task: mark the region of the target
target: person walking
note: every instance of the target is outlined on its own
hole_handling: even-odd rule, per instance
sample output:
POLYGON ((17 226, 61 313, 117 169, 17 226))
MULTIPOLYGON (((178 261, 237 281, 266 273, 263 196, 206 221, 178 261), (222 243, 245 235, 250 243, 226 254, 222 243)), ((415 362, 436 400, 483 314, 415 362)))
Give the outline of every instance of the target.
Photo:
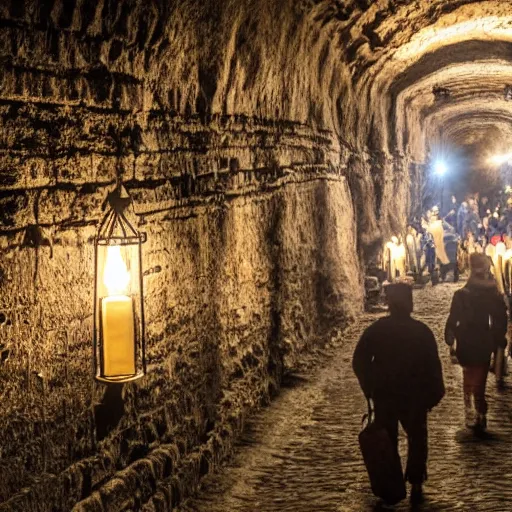
POLYGON ((446 215, 444 219, 448 224, 450 224, 455 230, 457 227, 457 214, 459 209, 459 205, 457 202, 456 196, 452 195, 451 198, 451 203, 449 211, 446 215))
POLYGON ((456 219, 457 224, 456 229, 457 227, 457 233, 463 238, 461 239, 466 239, 467 235, 467 231, 466 227, 467 219, 469 215, 469 207, 467 202, 463 201, 460 206, 457 213, 457 221, 456 219))
POLYGON ((463 369, 463 385, 466 425, 475 429, 479 432, 485 431, 487 424, 487 404, 485 396, 486 381, 492 353, 499 347, 506 348, 507 313, 504 301, 498 290, 496 283, 490 274, 489 258, 485 254, 474 253, 469 256, 470 276, 465 286, 454 293, 448 318, 445 329, 445 340, 451 352, 455 352, 457 358, 463 369))
POLYGON ((410 497, 412 502, 420 502, 423 497, 422 485, 428 475, 426 469, 428 450, 427 413, 441 401, 445 391, 441 365, 438 354, 437 345, 432 331, 423 323, 412 318, 413 302, 411 286, 405 283, 397 283, 386 286, 385 291, 390 314, 376 321, 365 330, 356 347, 353 357, 353 368, 365 396, 374 402, 375 422, 386 429, 398 451, 398 423, 400 422, 408 436, 408 455, 405 479, 412 484, 410 497))

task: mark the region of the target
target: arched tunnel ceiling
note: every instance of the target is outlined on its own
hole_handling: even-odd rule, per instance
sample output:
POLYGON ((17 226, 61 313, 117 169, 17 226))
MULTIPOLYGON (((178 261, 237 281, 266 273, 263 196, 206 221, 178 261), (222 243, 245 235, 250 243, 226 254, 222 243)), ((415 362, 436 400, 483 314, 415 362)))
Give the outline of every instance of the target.
POLYGON ((436 136, 432 136, 433 146, 473 146, 473 153, 478 154, 483 159, 495 154, 510 152, 512 137, 512 112, 503 108, 498 101, 485 103, 472 100, 468 100, 445 108, 436 113, 426 121, 425 132, 431 133, 438 128, 442 132, 436 136))
MULTIPOLYGON (((318 123, 340 135, 350 146, 378 148, 389 154, 401 153, 422 161, 428 148, 424 141, 432 135, 423 130, 424 123, 436 131, 437 127, 427 121, 431 110, 461 99, 454 90, 463 90, 468 97, 488 95, 491 101, 497 100, 502 78, 467 67, 467 63, 488 61, 505 66, 512 61, 512 14, 509 0, 281 0, 236 0, 221 2, 210 0, 186 0, 177 3, 149 0, 136 3, 126 2, 100 2, 96 8, 83 8, 89 2, 79 2, 81 15, 73 18, 76 29, 91 36, 101 35, 108 39, 101 51, 101 59, 110 69, 145 81, 148 102, 173 108, 181 112, 189 110, 218 113, 255 115, 265 118, 281 118, 318 123), (433 103, 429 84, 449 91, 451 95, 447 101, 433 103), (101 23, 102 4, 109 5, 109 23, 101 23)), ((54 7, 51 14, 58 20, 62 10, 54 7)))
POLYGON ((372 146, 379 146, 392 153, 402 153, 418 161, 424 160, 433 141, 455 144, 464 147, 485 142, 482 132, 499 134, 501 139, 495 146, 504 145, 510 134, 508 124, 512 119, 512 102, 505 101, 505 88, 512 83, 512 20, 511 3, 504 1, 433 1, 425 2, 376 2, 353 24, 352 33, 358 28, 367 38, 367 42, 360 45, 349 65, 356 88, 367 101, 354 115, 358 121, 359 139, 368 139, 369 134, 380 138, 372 146), (493 125, 500 126, 500 130, 490 130, 493 125))
MULTIPOLYGON (((480 121, 495 119, 496 123, 502 120, 512 124, 512 102, 505 100, 504 93, 505 87, 512 82, 512 65, 503 60, 475 60, 475 61, 449 65, 424 77, 418 81, 410 84, 396 95, 397 124, 405 128, 397 132, 397 144, 401 147, 409 146, 409 151, 421 151, 421 141, 407 139, 409 133, 414 132, 415 127, 422 127, 425 138, 430 141, 441 136, 446 137, 446 142, 458 145, 467 145, 474 131, 481 133, 480 121), (464 130, 455 130, 460 116, 470 121, 465 125, 464 130)), ((509 133, 506 129, 500 134, 509 133)))

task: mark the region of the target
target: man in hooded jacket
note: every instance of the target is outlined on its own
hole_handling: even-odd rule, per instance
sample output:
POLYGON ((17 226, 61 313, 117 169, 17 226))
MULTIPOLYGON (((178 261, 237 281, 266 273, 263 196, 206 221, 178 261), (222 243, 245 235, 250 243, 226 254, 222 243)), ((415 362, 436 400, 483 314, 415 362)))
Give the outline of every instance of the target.
POLYGON ((365 396, 374 400, 375 421, 385 428, 396 446, 398 442, 398 423, 401 423, 408 436, 408 457, 405 477, 412 484, 411 501, 420 501, 422 497, 422 484, 426 477, 426 466, 428 451, 427 412, 441 401, 445 391, 441 365, 438 354, 437 345, 432 331, 423 323, 410 317, 413 309, 412 287, 404 283, 389 284, 385 289, 390 315, 379 319, 365 330, 357 345, 353 357, 353 368, 365 396))
POLYGON ((492 353, 499 347, 506 348, 507 313, 504 301, 498 290, 496 283, 490 275, 490 267, 489 258, 483 254, 473 253, 470 257, 470 277, 464 287, 454 293, 450 311, 445 330, 445 341, 452 349, 456 344, 456 356, 463 369, 463 386, 467 425, 481 431, 485 430, 487 423, 486 419, 487 407, 485 396, 486 381, 492 353))

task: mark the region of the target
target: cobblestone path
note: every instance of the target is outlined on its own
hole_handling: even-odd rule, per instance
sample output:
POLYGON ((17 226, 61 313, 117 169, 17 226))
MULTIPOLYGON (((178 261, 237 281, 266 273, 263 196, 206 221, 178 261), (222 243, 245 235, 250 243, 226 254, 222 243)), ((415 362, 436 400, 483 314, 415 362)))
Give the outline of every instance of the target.
MULTIPOLYGON (((358 447, 357 438, 366 404, 351 368, 351 355, 361 332, 377 315, 367 314, 344 335, 343 346, 334 352, 334 357, 299 383, 285 389, 270 407, 262 411, 252 419, 230 465, 220 472, 207 478, 199 495, 190 499, 180 508, 181 512, 341 512, 381 510, 381 506, 372 495, 358 447)), ((426 322, 434 330, 442 359, 447 393, 441 404, 429 415, 430 449, 428 469, 429 478, 425 486, 426 501, 413 510, 436 511, 471 511, 512 512, 512 376, 508 377, 508 387, 502 391, 496 391, 494 376, 490 374, 487 390, 489 401, 489 436, 479 440, 464 428, 460 366, 451 364, 443 338, 443 330, 451 298, 458 285, 446 283, 433 288, 429 287, 415 292, 415 317, 426 322)), ((395 510, 400 511, 412 510, 405 499, 395 510)), ((403 432, 400 447, 402 456, 407 452, 403 432)))

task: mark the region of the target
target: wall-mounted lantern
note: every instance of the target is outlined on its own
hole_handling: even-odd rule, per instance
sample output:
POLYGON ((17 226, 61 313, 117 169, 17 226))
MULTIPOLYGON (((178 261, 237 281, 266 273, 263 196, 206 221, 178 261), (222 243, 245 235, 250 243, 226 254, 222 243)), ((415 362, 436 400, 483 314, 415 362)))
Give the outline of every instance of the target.
POLYGON ((139 233, 128 220, 125 212, 132 201, 123 187, 118 187, 108 195, 109 210, 102 220, 94 243, 95 251, 94 335, 94 356, 95 378, 101 382, 120 383, 136 380, 146 373, 145 348, 145 336, 142 271, 142 244, 146 239, 145 234, 139 233))

